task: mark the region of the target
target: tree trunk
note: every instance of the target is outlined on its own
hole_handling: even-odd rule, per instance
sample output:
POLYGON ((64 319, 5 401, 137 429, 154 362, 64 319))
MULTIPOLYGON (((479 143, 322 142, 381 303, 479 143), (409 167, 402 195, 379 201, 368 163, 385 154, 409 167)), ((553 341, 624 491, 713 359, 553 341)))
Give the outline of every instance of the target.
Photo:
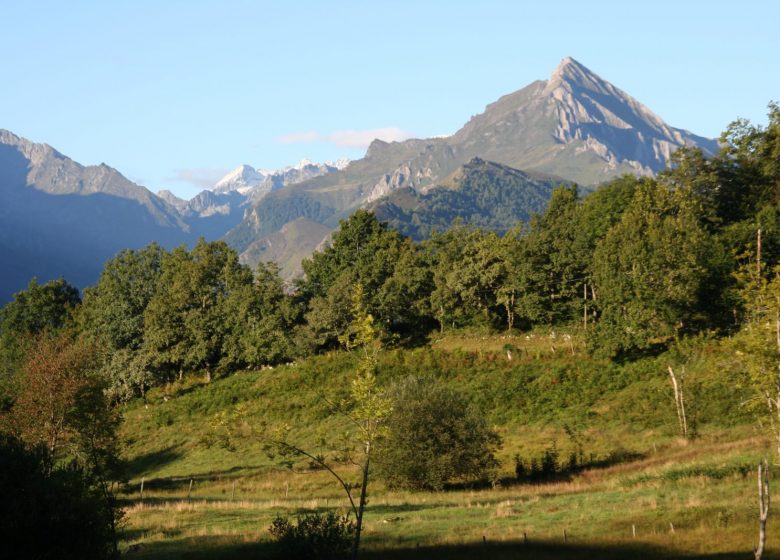
POLYGON ((370 442, 366 446, 366 461, 363 467, 361 491, 356 521, 355 533, 352 550, 352 560, 357 560, 361 536, 363 515, 367 499, 367 488, 369 476, 370 454, 370 442))
POLYGON ((775 322, 776 338, 776 342, 778 353, 780 353, 780 310, 779 308, 776 312, 775 322))
POLYGON ((587 294, 587 283, 585 283, 583 292, 584 294, 583 326, 584 330, 587 330, 588 320, 587 294))
POLYGON ((688 436, 687 423, 685 411, 685 406, 683 393, 683 389, 681 383, 678 387, 678 381, 671 366, 668 366, 668 370, 673 385, 675 402, 677 411, 678 420, 680 427, 681 435, 687 438, 688 436))
POLYGON ((766 538, 766 526, 769 510, 770 500, 768 482, 768 464, 765 458, 758 466, 758 484, 759 506, 759 539, 758 544, 754 552, 755 560, 761 560, 764 551, 766 538))

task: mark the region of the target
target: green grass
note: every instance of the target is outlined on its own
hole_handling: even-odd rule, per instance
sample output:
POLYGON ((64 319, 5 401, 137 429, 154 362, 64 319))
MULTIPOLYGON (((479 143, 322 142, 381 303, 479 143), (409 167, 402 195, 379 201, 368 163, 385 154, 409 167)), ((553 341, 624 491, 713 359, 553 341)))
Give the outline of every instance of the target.
MULTIPOLYGON (((665 371, 668 355, 620 365, 587 357, 577 336, 537 332, 527 336, 475 335, 447 336, 419 350, 390 350, 381 356, 379 377, 384 384, 407 374, 432 374, 470 395, 503 436, 502 483, 498 488, 464 488, 435 493, 390 491, 379 480, 372 483, 365 531, 365 558, 589 558, 746 557, 757 534, 754 464, 772 449, 739 405, 741 397, 734 389, 733 374, 720 366, 720 351, 714 346, 701 363, 687 365, 691 408, 697 418, 700 438, 692 443, 677 438, 674 405, 665 371), (544 484, 512 484, 514 453, 527 458, 541 453, 554 440, 563 459, 580 444, 585 454, 599 459, 623 449, 632 460, 544 484), (510 361, 504 349, 507 343, 516 348, 510 361)), ((346 499, 331 477, 319 470, 296 474, 282 468, 264 454, 260 442, 250 437, 239 441, 234 452, 209 443, 214 415, 243 405, 253 425, 287 423, 294 427, 293 437, 310 448, 328 452, 321 439, 333 439, 348 426, 331 414, 322 397, 335 402, 346 395, 356 358, 346 353, 333 353, 279 368, 241 372, 205 385, 192 381, 150 393, 147 404, 137 401, 126 408, 122 435, 126 440, 131 479, 124 495, 127 507, 122 548, 136 558, 222 558, 273 557, 276 552, 266 530, 274 516, 346 508, 346 499), (144 501, 140 502, 140 478, 144 478, 144 501)), ((338 468, 349 480, 359 478, 354 470, 344 465, 338 468)), ((769 551, 780 548, 770 529, 769 551)))

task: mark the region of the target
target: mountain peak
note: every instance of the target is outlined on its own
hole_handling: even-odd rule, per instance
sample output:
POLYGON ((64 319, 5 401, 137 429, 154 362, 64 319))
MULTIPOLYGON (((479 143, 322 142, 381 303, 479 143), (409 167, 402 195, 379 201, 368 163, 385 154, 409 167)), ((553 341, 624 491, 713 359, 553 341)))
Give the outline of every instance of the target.
POLYGON ((589 72, 589 70, 580 63, 573 58, 569 56, 563 58, 559 64, 554 71, 553 75, 559 74, 563 74, 567 72, 574 71, 580 71, 589 72))
POLYGON ((608 84, 598 76, 586 67, 571 57, 565 57, 559 64, 550 76, 546 90, 549 92, 565 84, 569 86, 577 86, 599 91, 606 91, 608 84))
POLYGON ((246 164, 242 164, 227 174, 214 185, 213 191, 217 193, 226 193, 235 190, 250 188, 257 185, 265 179, 265 175, 251 166, 246 164))

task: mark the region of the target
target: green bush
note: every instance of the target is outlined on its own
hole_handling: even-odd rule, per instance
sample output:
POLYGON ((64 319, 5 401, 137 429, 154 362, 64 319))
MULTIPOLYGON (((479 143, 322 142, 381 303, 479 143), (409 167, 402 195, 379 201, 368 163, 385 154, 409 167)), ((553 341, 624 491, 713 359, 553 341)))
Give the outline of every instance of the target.
POLYGON ((435 378, 410 376, 396 383, 390 390, 394 408, 387 422, 388 432, 378 446, 378 473, 391 487, 436 490, 455 480, 472 481, 493 476, 498 466, 494 453, 501 445, 500 438, 488 425, 484 416, 476 411, 461 394, 440 384, 435 378))
POLYGON ((112 501, 107 500, 98 483, 90 473, 74 463, 52 466, 52 458, 44 447, 29 448, 17 439, 6 435, 0 435, 0 496, 0 539, 4 559, 54 558, 63 560, 108 559, 117 557, 115 527, 119 512, 112 501))
POLYGON ((339 516, 332 512, 325 514, 314 513, 298 517, 296 523, 291 523, 288 518, 276 517, 268 530, 281 547, 284 558, 293 558, 301 560, 336 560, 346 558, 351 547, 356 525, 345 516, 339 516))

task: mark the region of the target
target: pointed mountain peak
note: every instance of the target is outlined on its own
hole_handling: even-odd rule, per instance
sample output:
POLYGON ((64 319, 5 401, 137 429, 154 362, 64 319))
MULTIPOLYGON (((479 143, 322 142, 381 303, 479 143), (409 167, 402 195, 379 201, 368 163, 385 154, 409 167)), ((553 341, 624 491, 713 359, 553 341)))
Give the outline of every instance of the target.
POLYGON ((551 75, 546 90, 550 91, 562 85, 577 86, 597 90, 604 90, 607 83, 586 67, 571 57, 566 57, 558 65, 551 75))
POLYGON ((576 60, 568 56, 563 58, 555 70, 554 69, 553 75, 561 75, 569 73, 573 73, 577 72, 584 73, 592 73, 586 67, 576 60))

